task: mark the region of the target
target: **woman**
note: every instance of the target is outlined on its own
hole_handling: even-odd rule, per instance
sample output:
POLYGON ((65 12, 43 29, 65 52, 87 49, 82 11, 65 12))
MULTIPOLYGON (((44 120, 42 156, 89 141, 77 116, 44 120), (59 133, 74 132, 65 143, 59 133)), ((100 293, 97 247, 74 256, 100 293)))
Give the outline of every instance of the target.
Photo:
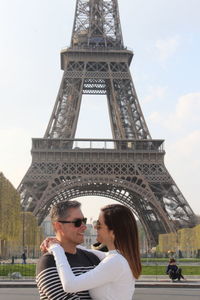
POLYGON ((97 241, 106 245, 109 251, 107 253, 95 250, 87 250, 94 252, 102 260, 96 268, 78 276, 74 275, 67 260, 64 250, 55 239, 50 238, 46 240, 46 245, 49 252, 53 253, 60 278, 65 291, 71 293, 83 290, 89 290, 92 299, 101 300, 130 300, 132 299, 135 287, 135 281, 139 276, 141 272, 141 268, 138 237, 138 233, 136 221, 130 209, 120 204, 115 204, 111 205, 108 205, 102 208, 96 225, 97 233, 97 241))
POLYGON ((171 280, 174 281, 175 281, 177 278, 179 282, 182 279, 180 278, 185 279, 183 275, 182 274, 182 269, 177 267, 176 260, 173 258, 172 257, 169 261, 169 263, 166 270, 166 274, 168 274, 171 280))

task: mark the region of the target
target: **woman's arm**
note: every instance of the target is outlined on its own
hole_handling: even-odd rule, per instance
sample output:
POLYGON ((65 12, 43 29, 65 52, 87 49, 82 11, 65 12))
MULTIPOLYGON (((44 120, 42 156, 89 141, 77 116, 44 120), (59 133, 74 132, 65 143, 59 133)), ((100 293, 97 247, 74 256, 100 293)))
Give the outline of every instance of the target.
POLYGON ((109 252, 104 252, 97 250, 84 248, 86 247, 79 245, 78 244, 77 248, 82 249, 86 251, 90 252, 94 254, 101 260, 102 260, 106 257, 106 253, 107 253, 109 252))
POLYGON ((99 265, 92 270, 78 276, 74 275, 68 262, 63 248, 59 244, 55 244, 50 246, 49 250, 53 253, 56 263, 57 268, 64 290, 71 293, 80 291, 84 290, 88 290, 105 284, 106 283, 116 281, 119 277, 123 270, 124 266, 121 259, 120 261, 116 255, 109 257, 107 257, 99 263, 99 265))

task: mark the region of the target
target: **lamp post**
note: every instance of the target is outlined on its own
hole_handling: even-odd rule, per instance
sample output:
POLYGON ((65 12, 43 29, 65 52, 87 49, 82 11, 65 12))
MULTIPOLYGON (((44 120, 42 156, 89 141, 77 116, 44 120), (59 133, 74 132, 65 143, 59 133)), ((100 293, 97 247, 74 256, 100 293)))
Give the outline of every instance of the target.
POLYGON ((25 213, 23 209, 22 214, 22 246, 24 252, 25 244, 25 213))

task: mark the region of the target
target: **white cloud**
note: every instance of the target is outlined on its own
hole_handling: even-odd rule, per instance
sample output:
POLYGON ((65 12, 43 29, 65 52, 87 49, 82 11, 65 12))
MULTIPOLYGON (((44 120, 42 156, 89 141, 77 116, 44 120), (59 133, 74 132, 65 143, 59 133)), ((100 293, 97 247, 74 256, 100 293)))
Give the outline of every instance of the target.
POLYGON ((170 57, 174 55, 178 48, 180 44, 179 37, 170 37, 172 38, 161 39, 156 41, 155 45, 156 51, 157 52, 159 61, 162 63, 169 59, 170 57))
POLYGON ((152 112, 148 117, 148 120, 155 124, 158 124, 162 122, 162 116, 159 112, 155 111, 156 112, 152 112))
POLYGON ((191 126, 198 128, 200 124, 200 93, 190 93, 179 98, 178 102, 177 103, 175 112, 170 114, 165 123, 166 127, 170 129, 176 129, 183 130, 183 127, 191 128, 191 126))
POLYGON ((170 173, 191 207, 192 207, 195 213, 200 214, 199 197, 200 160, 199 158, 200 148, 200 130, 195 130, 185 136, 169 146, 166 150, 166 166, 170 169, 170 173))
POLYGON ((177 158, 177 153, 179 153, 179 159, 184 159, 188 160, 189 164, 193 164, 194 167, 200 166, 200 161, 199 157, 200 149, 200 130, 197 130, 193 131, 176 142, 171 146, 171 149, 177 158))
POLYGON ((148 118, 154 125, 155 123, 157 130, 162 127, 162 135, 166 140, 165 146, 166 150, 165 164, 171 175, 195 213, 200 214, 199 195, 200 159, 199 160, 200 146, 200 93, 190 93, 179 98, 175 110, 170 114, 160 113, 155 111, 150 114, 148 118))
POLYGON ((166 93, 166 89, 168 88, 164 87, 159 87, 161 86, 155 87, 151 86, 149 89, 148 94, 147 96, 143 98, 143 102, 145 103, 149 103, 150 102, 164 97, 166 93))

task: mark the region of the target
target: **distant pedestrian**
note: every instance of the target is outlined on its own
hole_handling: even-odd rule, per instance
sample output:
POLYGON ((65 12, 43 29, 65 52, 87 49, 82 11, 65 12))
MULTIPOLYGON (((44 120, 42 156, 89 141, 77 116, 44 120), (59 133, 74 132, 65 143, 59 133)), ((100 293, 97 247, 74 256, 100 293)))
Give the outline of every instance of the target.
POLYGON ((182 274, 182 269, 177 267, 176 262, 177 261, 173 258, 172 257, 169 261, 169 263, 167 267, 166 272, 169 276, 172 281, 175 281, 177 278, 179 282, 182 279, 180 278, 185 279, 183 275, 182 274))
POLYGON ((22 264, 26 264, 26 260, 27 258, 25 252, 23 252, 21 257, 22 259, 22 264))

